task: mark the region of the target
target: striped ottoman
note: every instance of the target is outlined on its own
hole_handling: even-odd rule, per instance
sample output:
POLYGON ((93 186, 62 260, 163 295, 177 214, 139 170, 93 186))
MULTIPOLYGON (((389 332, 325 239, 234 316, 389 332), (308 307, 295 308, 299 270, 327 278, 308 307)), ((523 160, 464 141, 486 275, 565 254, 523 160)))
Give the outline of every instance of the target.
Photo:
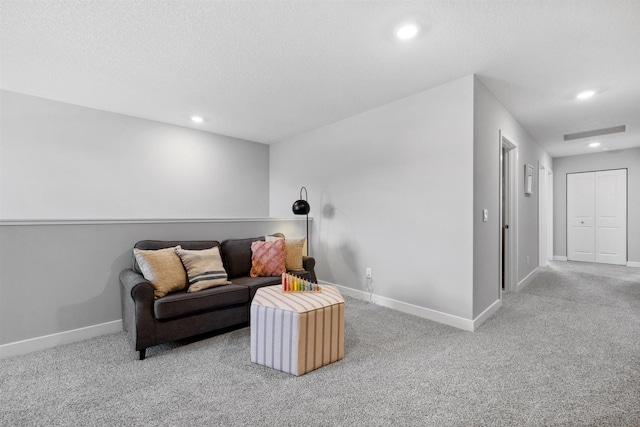
POLYGON ((344 300, 337 288, 333 286, 323 285, 319 293, 284 293, 281 285, 259 288, 251 303, 251 361, 259 364, 298 376, 344 358, 344 300))

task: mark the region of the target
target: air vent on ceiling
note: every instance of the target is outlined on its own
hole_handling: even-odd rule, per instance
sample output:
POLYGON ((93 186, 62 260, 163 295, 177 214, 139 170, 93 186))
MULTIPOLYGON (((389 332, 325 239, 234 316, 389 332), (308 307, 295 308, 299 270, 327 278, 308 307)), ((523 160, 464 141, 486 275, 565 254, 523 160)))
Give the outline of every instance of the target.
POLYGON ((626 132, 626 124, 618 126, 593 130, 569 134, 564 134, 564 141, 568 141, 572 140, 592 137, 605 135, 622 132, 626 132))

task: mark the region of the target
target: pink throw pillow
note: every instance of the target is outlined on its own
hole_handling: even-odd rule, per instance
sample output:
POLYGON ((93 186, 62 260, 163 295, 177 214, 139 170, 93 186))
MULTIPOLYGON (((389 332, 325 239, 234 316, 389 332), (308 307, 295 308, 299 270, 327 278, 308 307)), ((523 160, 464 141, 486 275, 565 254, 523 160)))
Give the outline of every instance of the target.
POLYGON ((282 239, 270 242, 258 241, 253 242, 251 246, 252 252, 252 266, 250 276, 253 277, 279 276, 286 272, 285 263, 285 241, 282 239))

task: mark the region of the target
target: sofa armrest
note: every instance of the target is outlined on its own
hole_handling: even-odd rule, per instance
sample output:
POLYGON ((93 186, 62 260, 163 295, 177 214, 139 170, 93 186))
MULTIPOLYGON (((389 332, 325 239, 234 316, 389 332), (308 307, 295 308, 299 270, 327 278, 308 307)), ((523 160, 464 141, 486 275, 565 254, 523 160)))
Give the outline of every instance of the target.
POLYGON ((153 305, 154 297, 154 287, 145 279, 143 275, 131 269, 126 269, 121 272, 120 277, 120 281, 123 288, 123 292, 135 300, 150 300, 153 305))
POLYGON ((134 345, 136 350, 140 350, 147 347, 144 335, 155 329, 154 325, 155 321, 154 312, 154 288, 141 274, 130 269, 122 271, 120 275, 123 328, 128 334, 134 345))
POLYGON ((303 266, 304 270, 309 272, 310 273, 310 277, 309 278, 312 282, 317 283, 317 280, 315 272, 315 259, 312 257, 303 256, 303 266))

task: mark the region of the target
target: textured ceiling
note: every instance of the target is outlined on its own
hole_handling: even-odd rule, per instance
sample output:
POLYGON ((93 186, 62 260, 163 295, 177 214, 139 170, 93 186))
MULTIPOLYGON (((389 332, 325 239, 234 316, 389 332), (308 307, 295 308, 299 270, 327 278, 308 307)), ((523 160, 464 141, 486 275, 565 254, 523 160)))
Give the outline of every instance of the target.
POLYGON ((476 74, 553 157, 593 151, 585 144, 596 138, 609 150, 640 146, 640 1, 337 1, 239 1, 1 0, 1 85, 3 89, 266 143, 276 142, 470 74, 476 74), (626 133, 564 143, 563 134, 626 124, 626 133), (422 26, 418 38, 408 43, 394 40, 393 29, 399 22, 413 20, 422 26), (574 94, 585 89, 599 91, 591 100, 577 101, 574 94), (193 114, 204 116, 205 122, 197 126, 188 119, 193 114))

